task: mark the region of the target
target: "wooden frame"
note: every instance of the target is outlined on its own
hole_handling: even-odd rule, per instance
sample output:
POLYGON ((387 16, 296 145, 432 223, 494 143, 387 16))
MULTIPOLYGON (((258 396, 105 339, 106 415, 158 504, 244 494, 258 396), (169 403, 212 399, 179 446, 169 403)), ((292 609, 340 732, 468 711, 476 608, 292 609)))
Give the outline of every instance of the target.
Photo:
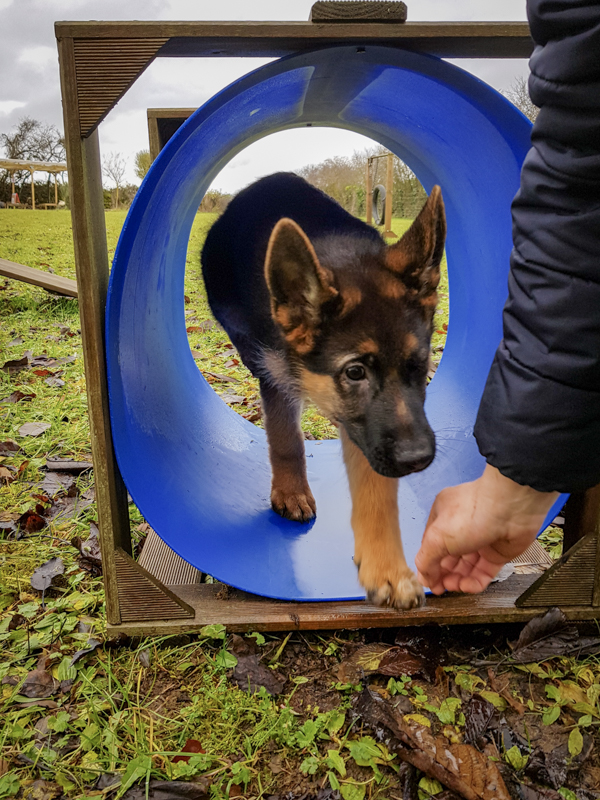
POLYGON ((373 218, 373 195, 374 191, 373 180, 373 167, 374 163, 377 159, 386 158, 385 212, 383 223, 384 229, 382 236, 385 238, 398 238, 391 228, 393 197, 393 161, 394 155, 390 153, 373 156, 367 158, 366 173, 366 220, 367 224, 372 224, 373 218))
POLYGON ((362 602, 286 603, 256 598, 197 582, 197 574, 154 537, 143 550, 141 564, 133 559, 125 488, 115 460, 109 419, 104 339, 104 313, 108 279, 108 262, 97 126, 155 57, 201 56, 206 57, 242 56, 277 57, 335 43, 380 44, 448 57, 529 57, 533 45, 526 23, 405 23, 397 26, 383 23, 223 22, 60 22, 56 24, 71 194, 74 240, 89 409, 109 629, 138 635, 192 630, 213 622, 225 623, 231 630, 399 626, 428 623, 525 620, 539 613, 539 605, 554 604, 557 586, 575 572, 578 577, 568 594, 567 617, 582 619, 596 617, 600 609, 600 571, 590 572, 598 557, 598 495, 587 495, 567 518, 572 528, 588 534, 584 540, 576 543, 560 564, 537 579, 535 575, 515 575, 478 596, 431 597, 424 608, 402 613, 376 608, 362 602), (591 575, 591 581, 581 581, 581 574, 591 575))
POLYGON ((152 163, 168 141, 178 129, 197 109, 195 108, 148 108, 147 113, 150 159, 152 163))

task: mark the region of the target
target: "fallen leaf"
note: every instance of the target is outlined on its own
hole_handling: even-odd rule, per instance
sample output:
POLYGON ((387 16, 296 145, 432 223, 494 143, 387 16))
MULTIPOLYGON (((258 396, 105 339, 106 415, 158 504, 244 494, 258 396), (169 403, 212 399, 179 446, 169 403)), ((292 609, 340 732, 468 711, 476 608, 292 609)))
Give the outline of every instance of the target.
POLYGON ((258 654, 239 656, 233 674, 233 680, 242 690, 249 691, 253 694, 263 686, 269 695, 276 695, 280 694, 286 681, 286 678, 271 670, 260 663, 258 654))
POLYGON ((25 354, 21 359, 17 359, 6 361, 1 368, 5 373, 12 374, 28 367, 29 363, 29 357, 25 354))
POLYGON ((30 362, 31 367, 42 367, 51 368, 61 364, 71 363, 76 360, 77 356, 75 355, 65 357, 57 358, 45 355, 41 355, 33 358, 30 362))
POLYGON ((93 468, 93 463, 90 461, 76 461, 65 458, 46 458, 46 468, 49 470, 55 470, 63 472, 69 472, 80 473, 89 470, 93 468))
POLYGON ((89 639, 85 648, 76 651, 69 663, 70 667, 75 665, 78 661, 86 655, 94 651, 102 644, 100 640, 94 639, 89 639))
POLYGON ((411 764, 467 800, 510 800, 510 795, 496 764, 469 744, 450 744, 445 737, 435 737, 427 727, 414 723, 408 724, 396 716, 391 708, 382 697, 367 687, 360 695, 356 704, 356 711, 366 725, 373 729, 379 741, 384 742, 389 751, 398 754, 399 758, 411 764))
POLYGON ((145 668, 149 667, 151 662, 149 650, 147 648, 143 650, 139 651, 137 655, 137 659, 141 665, 145 668))
POLYGON ((30 422, 23 425, 18 429, 18 433, 22 436, 31 436, 35 437, 39 436, 52 426, 50 423, 40 422, 30 422))
POLYGON ((210 376, 216 380, 222 382, 233 382, 240 383, 239 379, 229 376, 213 372, 207 371, 203 374, 210 376))
POLYGON ((12 631, 21 627, 27 627, 27 619, 22 615, 17 613, 12 616, 8 626, 8 631, 12 631))
POLYGON ((36 393, 25 393, 19 390, 15 390, 12 394, 0 401, 0 403, 5 404, 14 404, 23 401, 31 401, 36 397, 36 393))
POLYGON ((47 520, 34 510, 28 510, 21 515, 16 522, 19 529, 26 531, 28 533, 36 533, 43 529, 47 524, 47 520))
POLYGON ((49 560, 35 570, 30 580, 31 587, 40 591, 45 591, 51 584, 53 579, 64 573, 64 564, 58 556, 49 560))
POLYGON ((37 667, 28 673, 23 684, 18 693, 29 698, 48 698, 55 694, 59 687, 59 683, 45 668, 45 659, 41 659, 37 667))
POLYGON ((383 657, 392 647, 379 643, 374 643, 359 647, 346 659, 339 663, 334 671, 339 681, 343 683, 348 683, 355 684, 359 682, 367 675, 376 673, 383 657))
POLYGON ((55 521, 59 520, 63 522, 67 520, 78 516, 95 501, 91 493, 86 492, 79 496, 60 496, 54 499, 53 503, 47 514, 49 519, 55 521))
POLYGON ((56 800, 63 796, 63 789, 59 784, 44 780, 38 779, 24 789, 22 796, 23 800, 56 800))
POLYGON ((494 705, 478 694, 473 694, 466 706, 465 713, 465 741, 469 744, 479 747, 479 740, 485 733, 494 715, 495 711, 494 705))
POLYGON ((22 337, 17 337, 8 342, 6 346, 9 347, 17 346, 23 344, 24 340, 22 337))
POLYGON ((0 481, 6 485, 7 485, 15 480, 15 476, 13 474, 9 469, 5 467, 0 465, 0 481))
POLYGON ((51 497, 55 495, 59 492, 68 492, 75 483, 75 479, 71 474, 51 471, 44 476, 44 479, 39 486, 40 491, 51 497))
POLYGON ((73 539, 72 543, 79 551, 81 555, 79 562, 81 568, 95 576, 102 575, 102 555, 99 540, 99 532, 97 524, 93 520, 90 524, 90 534, 87 539, 83 541, 78 537, 73 539))
MULTIPOLYGON (((206 753, 199 741, 192 739, 188 739, 185 744, 181 750, 182 753, 196 754, 201 753, 206 753)), ((177 755, 172 759, 173 763, 179 762, 180 761, 189 762, 191 755, 177 755)))
POLYGON ((517 641, 513 646, 512 656, 515 661, 522 663, 541 661, 554 656, 561 656, 569 654, 594 654, 600 652, 600 637, 580 637, 579 632, 573 624, 569 623, 561 609, 557 608, 551 608, 544 614, 534 618, 525 625, 517 641))
POLYGON ((403 674, 410 675, 429 675, 430 669, 425 660, 414 653, 408 647, 388 646, 378 643, 373 643, 359 648, 347 659, 341 662, 337 668, 337 676, 340 681, 346 683, 357 683, 366 675, 378 673, 390 677, 397 677, 403 674))
POLYGON ((229 404, 243 404, 245 401, 245 397, 229 394, 222 394, 221 399, 225 402, 229 404))
POLYGON ((261 649, 253 639, 246 639, 233 633, 230 650, 237 660, 233 674, 233 679, 241 689, 255 693, 262 685, 270 695, 276 695, 281 692, 286 681, 285 677, 266 667, 260 663, 261 649))
POLYGON ((6 457, 7 456, 11 456, 20 451, 20 447, 17 442, 11 439, 10 439, 0 442, 0 456, 6 457))
POLYGON ((208 800, 208 782, 204 779, 196 779, 192 782, 176 781, 166 781, 150 780, 148 784, 148 792, 146 795, 146 783, 131 788, 123 795, 122 800, 158 800, 208 800))
POLYGON ((64 381, 57 377, 47 377, 44 382, 45 384, 52 388, 60 388, 65 385, 65 381, 64 381))

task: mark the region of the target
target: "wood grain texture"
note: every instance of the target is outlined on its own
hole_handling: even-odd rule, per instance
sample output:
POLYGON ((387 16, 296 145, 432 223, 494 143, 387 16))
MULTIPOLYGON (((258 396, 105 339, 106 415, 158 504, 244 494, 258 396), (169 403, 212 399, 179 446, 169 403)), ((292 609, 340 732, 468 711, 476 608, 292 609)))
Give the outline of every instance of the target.
POLYGON ((309 17, 310 22, 375 22, 400 24, 405 22, 407 17, 407 8, 405 2, 379 2, 375 0, 320 0, 313 4, 309 17))
POLYGON ((114 553, 116 568, 120 616, 123 623, 152 620, 158 617, 168 621, 193 619, 195 615, 194 609, 165 586, 139 564, 135 562, 129 554, 119 548, 114 553))
MULTIPOLYGON (((195 610, 195 618, 185 621, 158 621, 108 626, 111 633, 123 632, 129 635, 158 635, 194 631, 208 624, 223 623, 229 631, 325 630, 415 626, 427 624, 485 624, 497 622, 525 622, 540 613, 540 608, 516 608, 515 599, 533 582, 534 575, 513 575, 506 581, 493 585, 481 595, 447 595, 440 597, 428 596, 425 607, 403 612, 378 608, 361 601, 314 603, 299 603, 271 600, 233 590, 224 591, 221 585, 174 586, 168 587, 195 610)), ((598 612, 590 606, 580 607, 573 606, 563 609, 568 619, 593 619, 598 612)))
POLYGON ((0 275, 41 287, 57 294, 73 297, 78 297, 77 285, 76 281, 24 265, 1 258, 0 259, 0 275))
POLYGON ((55 27, 57 38, 73 37, 80 41, 91 40, 90 44, 103 39, 123 39, 122 55, 127 56, 126 39, 163 38, 170 40, 157 52, 160 57, 183 57, 191 56, 214 57, 246 56, 259 57, 279 57, 318 47, 340 44, 375 44, 401 47, 444 57, 489 58, 528 58, 534 50, 527 23, 517 22, 408 22, 401 25, 391 25, 383 23, 340 23, 334 24, 309 22, 174 22, 152 21, 148 22, 56 22, 55 27))
POLYGON ((200 582, 201 572, 178 556, 158 535, 155 531, 151 530, 146 537, 142 551, 138 559, 138 564, 165 586, 195 584, 200 582))
POLYGON ((87 139, 81 139, 74 48, 72 40, 63 38, 58 43, 67 158, 69 173, 74 244, 91 439, 108 618, 109 623, 118 623, 120 619, 115 557, 117 547, 131 553, 131 541, 126 491, 115 460, 109 415, 104 336, 105 307, 109 273, 100 158, 97 131, 87 139))
POLYGON ((592 533, 580 540, 528 588, 517 600, 517 604, 520 608, 531 607, 545 607, 555 605, 564 608, 570 606, 592 606, 595 577, 595 569, 597 549, 597 535, 592 533))
POLYGON ((88 136, 121 98, 153 60, 157 52, 167 39, 162 37, 134 39, 128 38, 125 42, 118 37, 113 39, 85 40, 73 39, 73 45, 79 112, 80 132, 83 137, 88 136))

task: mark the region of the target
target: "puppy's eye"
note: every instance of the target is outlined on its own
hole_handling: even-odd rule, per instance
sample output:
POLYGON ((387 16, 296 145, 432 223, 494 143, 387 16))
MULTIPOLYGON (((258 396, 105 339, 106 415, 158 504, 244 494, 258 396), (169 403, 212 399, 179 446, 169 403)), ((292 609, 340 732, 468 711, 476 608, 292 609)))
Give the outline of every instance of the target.
POLYGON ((365 379, 366 375, 366 371, 364 367, 360 365, 350 365, 345 371, 346 376, 353 381, 361 381, 365 379))

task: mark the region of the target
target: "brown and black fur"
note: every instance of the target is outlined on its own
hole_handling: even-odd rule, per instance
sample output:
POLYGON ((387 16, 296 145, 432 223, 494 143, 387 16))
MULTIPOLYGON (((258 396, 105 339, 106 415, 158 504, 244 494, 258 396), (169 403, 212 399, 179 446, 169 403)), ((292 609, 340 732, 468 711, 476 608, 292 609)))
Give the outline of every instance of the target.
POLYGON ((280 173, 258 181, 237 195, 209 233, 202 254, 203 274, 212 311, 228 333, 245 364, 259 380, 272 470, 272 507, 283 516, 300 521, 314 517, 317 508, 306 477, 304 442, 299 422, 303 400, 309 399, 339 428, 352 498, 352 522, 359 579, 372 601, 405 609, 422 603, 424 591, 405 562, 400 535, 397 501, 399 477, 427 468, 435 456, 435 439, 423 410, 430 343, 446 228, 441 190, 436 185, 417 219, 396 245, 388 246, 374 229, 347 213, 335 202, 294 174, 280 173))

